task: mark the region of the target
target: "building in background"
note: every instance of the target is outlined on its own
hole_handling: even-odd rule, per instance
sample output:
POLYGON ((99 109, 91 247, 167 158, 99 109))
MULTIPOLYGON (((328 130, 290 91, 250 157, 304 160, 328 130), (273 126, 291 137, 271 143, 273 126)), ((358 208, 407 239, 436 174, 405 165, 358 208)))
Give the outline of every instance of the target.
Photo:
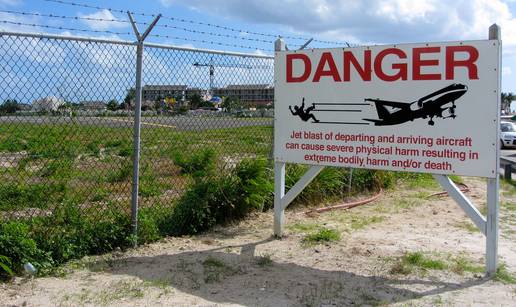
POLYGON ((244 107, 253 108, 263 106, 268 106, 272 104, 274 100, 274 88, 272 85, 264 84, 243 85, 233 84, 225 87, 212 89, 212 95, 209 95, 207 90, 195 87, 189 87, 185 85, 145 85, 142 90, 143 105, 146 103, 157 102, 167 98, 175 98, 180 105, 185 102, 189 101, 194 95, 198 95, 204 100, 208 101, 214 97, 230 97, 238 99, 244 107))
POLYGON ((162 99, 174 97, 178 100, 184 100, 183 98, 187 93, 187 85, 145 85, 142 89, 142 97, 144 101, 150 101, 154 102, 162 99))
POLYGON ((34 101, 32 104, 32 108, 33 110, 38 112, 43 111, 57 111, 59 107, 65 104, 65 102, 63 99, 55 97, 56 96, 50 96, 48 97, 42 98, 34 101))
POLYGON ((240 85, 236 84, 234 85, 229 85, 225 87, 221 88, 215 88, 213 92, 215 96, 226 97, 230 97, 239 99, 242 104, 247 107, 252 107, 267 106, 272 104, 274 100, 274 88, 272 85, 264 84, 244 85, 240 85))
POLYGON ((107 105, 105 102, 99 101, 84 101, 80 102, 80 108, 84 110, 93 111, 103 111, 107 109, 107 105))

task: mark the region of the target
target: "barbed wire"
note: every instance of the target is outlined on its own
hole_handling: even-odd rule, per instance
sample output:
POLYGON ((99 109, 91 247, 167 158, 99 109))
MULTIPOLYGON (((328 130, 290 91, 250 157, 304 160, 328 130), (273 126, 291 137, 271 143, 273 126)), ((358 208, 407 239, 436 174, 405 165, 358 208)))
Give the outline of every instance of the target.
MULTIPOLYGON (((130 24, 130 21, 126 20, 116 19, 110 19, 98 18, 83 16, 73 16, 50 14, 28 12, 24 12, 9 10, 0 10, 0 12, 4 13, 20 15, 25 16, 34 16, 60 19, 81 20, 93 21, 108 22, 125 23, 130 24)), ((268 40, 253 38, 249 38, 233 35, 203 31, 180 27, 168 24, 161 24, 157 23, 156 27, 169 28, 175 29, 187 32, 218 37, 223 37, 235 39, 273 44, 275 42, 272 40, 268 40)), ((145 22, 135 22, 136 24, 141 25, 148 25, 151 23, 145 22)))
POLYGON ((68 27, 59 26, 41 25, 43 24, 28 23, 18 22, 12 21, 0 20, 0 23, 7 24, 9 24, 21 26, 33 27, 44 28, 60 30, 73 31, 84 32, 99 33, 117 35, 132 35, 132 33, 128 32, 121 32, 106 30, 100 30, 84 29, 68 27))
MULTIPOLYGON (((218 25, 218 24, 204 22, 181 18, 172 17, 166 16, 162 16, 161 18, 183 23, 193 24, 216 28, 228 31, 240 33, 244 33, 249 35, 253 35, 265 37, 277 38, 278 35, 259 32, 218 25)), ((74 2, 70 1, 56 0, 43 0, 43 1, 61 4, 94 9, 101 10, 107 10, 111 12, 127 13, 127 11, 107 7, 103 7, 81 3, 74 2)), ((342 42, 313 39, 313 43, 314 42, 333 45, 343 45, 352 46, 347 42, 342 42)), ((295 36, 281 35, 282 38, 294 40, 308 40, 309 38, 305 37, 295 36)), ((131 14, 138 16, 152 17, 156 17, 156 14, 152 14, 130 11, 131 14)))
MULTIPOLYGON (((62 15, 48 14, 32 12, 24 12, 8 10, 0 10, 0 13, 14 14, 18 15, 29 16, 36 16, 41 17, 56 18, 67 19, 80 20, 97 21, 108 22, 129 23, 131 22, 126 20, 112 19, 96 18, 92 17, 82 16, 70 16, 62 15)), ((146 23, 138 23, 141 24, 148 24, 146 23)))
MULTIPOLYGON (((31 23, 16 22, 12 21, 0 20, 0 23, 7 24, 22 26, 35 27, 53 29, 71 31, 87 32, 107 34, 118 35, 133 35, 129 32, 121 32, 106 30, 94 30, 57 26, 53 26, 31 23)), ((188 42, 192 42, 208 44, 213 45, 231 47, 252 50, 256 51, 256 50, 268 52, 273 52, 269 49, 265 49, 258 47, 248 46, 236 44, 231 44, 206 40, 202 40, 191 38, 167 35, 157 34, 150 34, 151 37, 171 39, 184 41, 188 42)))

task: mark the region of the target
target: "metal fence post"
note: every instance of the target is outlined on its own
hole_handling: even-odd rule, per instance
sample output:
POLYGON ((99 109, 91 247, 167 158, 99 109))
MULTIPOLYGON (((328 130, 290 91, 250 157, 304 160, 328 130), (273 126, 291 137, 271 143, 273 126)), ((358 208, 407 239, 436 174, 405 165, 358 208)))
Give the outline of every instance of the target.
MULTIPOLYGON (((487 209, 486 246, 486 269, 488 277, 496 274, 498 258, 498 246, 499 224, 499 177, 498 172, 500 160, 500 146, 499 142, 500 128, 499 121, 497 118, 496 122, 497 126, 496 143, 496 177, 487 179, 487 209)), ((499 26, 494 24, 489 27, 489 40, 497 40, 499 43, 501 39, 501 30, 499 26)), ((500 111, 501 99, 501 94, 498 90, 496 94, 497 96, 497 110, 500 111)), ((499 67, 496 68, 499 75, 500 74, 501 62, 501 51, 499 51, 499 67)), ((499 77, 498 84, 498 89, 500 89, 501 87, 499 77)), ((498 49, 501 50, 501 45, 498 49)))
POLYGON ((138 223, 138 209, 139 175, 140 145, 141 123, 141 110, 142 88, 141 84, 142 80, 144 40, 161 17, 161 14, 157 16, 144 33, 142 36, 140 34, 130 12, 127 13, 130 20, 135 34, 137 38, 137 49, 135 91, 135 107, 134 122, 133 157, 133 172, 132 185, 131 208, 131 217, 134 245, 135 247, 137 245, 138 223))

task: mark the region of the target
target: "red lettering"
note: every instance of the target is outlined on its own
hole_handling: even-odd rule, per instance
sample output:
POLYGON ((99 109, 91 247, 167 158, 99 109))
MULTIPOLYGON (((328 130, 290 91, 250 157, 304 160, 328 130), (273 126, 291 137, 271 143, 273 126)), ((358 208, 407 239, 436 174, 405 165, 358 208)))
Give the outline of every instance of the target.
POLYGON ((352 64, 357 72, 359 74, 363 81, 371 81, 371 50, 364 50, 364 65, 360 67, 360 64, 351 51, 344 51, 344 64, 343 62, 344 70, 344 81, 350 81, 350 68, 352 64))
POLYGON ((453 80, 455 72, 455 67, 465 67, 468 71, 468 75, 469 79, 478 79, 478 74, 477 67, 475 64, 479 56, 479 53, 477 49, 471 46, 447 46, 446 49, 446 80, 453 80), (464 52, 469 54, 468 59, 464 60, 456 60, 454 54, 458 52, 464 52))
POLYGON ((331 76, 335 82, 337 82, 341 81, 341 79, 337 68, 333 58, 331 52, 326 52, 322 53, 321 58, 317 67, 316 71, 314 75, 313 82, 319 82, 321 77, 324 76, 331 76), (325 71, 325 67, 327 63, 330 69, 326 70, 325 71))
POLYGON ((421 57, 422 54, 433 53, 440 53, 441 47, 423 47, 421 48, 413 48, 413 55, 412 76, 413 80, 441 80, 441 74, 439 73, 429 74, 423 74, 421 71, 421 67, 426 66, 439 66, 439 59, 434 59, 422 60, 421 57))
POLYGON ((303 82, 307 80, 311 73, 311 62, 308 56, 304 54, 298 53, 293 54, 286 54, 286 82, 291 83, 303 82), (304 64, 304 73, 300 76, 293 76, 293 60, 301 60, 304 64))
POLYGON ((404 59, 408 56, 401 50, 396 48, 389 48, 381 51, 376 57, 374 63, 374 67, 376 75, 382 80, 392 82, 400 79, 403 80, 407 80, 407 63, 396 63, 392 64, 392 68, 398 70, 397 74, 392 75, 388 75, 383 72, 382 67, 382 62, 385 57, 389 55, 395 55, 399 57, 397 58, 404 59))

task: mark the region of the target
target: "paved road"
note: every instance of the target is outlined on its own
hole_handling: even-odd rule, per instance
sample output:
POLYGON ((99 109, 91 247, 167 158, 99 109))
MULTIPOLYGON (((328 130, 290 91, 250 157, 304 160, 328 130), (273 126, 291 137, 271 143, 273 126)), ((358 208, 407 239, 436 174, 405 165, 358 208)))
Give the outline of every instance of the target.
POLYGON ((505 149, 501 150, 501 156, 504 157, 508 158, 513 159, 516 161, 516 149, 505 149))
MULTIPOLYGON (((261 126, 272 125, 272 118, 237 118, 228 116, 198 117, 176 116, 172 117, 164 116, 162 117, 142 117, 142 128, 168 128, 180 130, 198 131, 211 129, 232 128, 254 126, 261 126)), ((124 117, 77 117, 73 118, 65 117, 39 116, 9 116, 7 117, 0 117, 0 123, 9 123, 54 124, 77 123, 83 125, 110 127, 125 127, 130 128, 134 125, 132 118, 124 117)))

